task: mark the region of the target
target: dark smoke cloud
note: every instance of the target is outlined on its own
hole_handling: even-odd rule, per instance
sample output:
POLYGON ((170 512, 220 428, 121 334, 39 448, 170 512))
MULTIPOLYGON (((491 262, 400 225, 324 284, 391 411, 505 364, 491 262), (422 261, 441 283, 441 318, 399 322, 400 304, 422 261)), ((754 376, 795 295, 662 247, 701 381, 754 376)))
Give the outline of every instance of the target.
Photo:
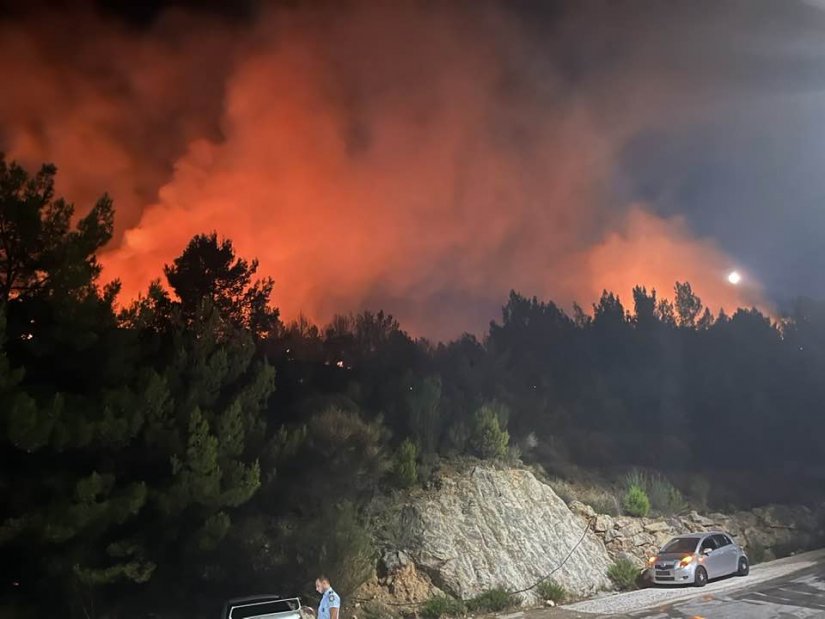
POLYGON ((301 311, 320 321, 337 312, 380 306, 395 312, 415 333, 443 337, 484 327, 511 288, 561 301, 587 303, 608 287, 627 299, 635 282, 669 293, 674 281, 689 279, 712 308, 764 302, 756 273, 773 282, 794 248, 776 234, 810 235, 821 180, 814 174, 820 73, 822 10, 798 3, 408 3, 325 4, 257 10, 242 19, 175 8, 139 25, 90 10, 8 20, 0 25, 0 67, 12 94, 0 99, 0 147, 30 165, 46 159, 59 164, 64 193, 84 204, 108 188, 120 209, 118 236, 106 256, 106 275, 121 277, 127 297, 138 293, 178 253, 192 234, 215 229, 234 240, 241 254, 260 257, 262 270, 277 278, 277 302, 289 318, 301 311), (732 267, 744 267, 749 285, 737 289, 724 283, 724 273, 732 267), (783 190, 796 200, 780 205, 794 213, 795 225, 777 215, 783 190))

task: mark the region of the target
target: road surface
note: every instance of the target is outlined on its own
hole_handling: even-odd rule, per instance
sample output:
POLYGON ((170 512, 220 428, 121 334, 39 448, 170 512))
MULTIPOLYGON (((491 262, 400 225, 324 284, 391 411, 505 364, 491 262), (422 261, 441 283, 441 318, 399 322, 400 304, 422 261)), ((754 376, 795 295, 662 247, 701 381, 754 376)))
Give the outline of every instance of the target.
POLYGON ((549 609, 525 614, 524 619, 596 619, 610 617, 621 617, 629 619, 766 619, 825 618, 825 550, 819 550, 752 567, 750 576, 743 578, 731 577, 712 582, 703 588, 657 587, 623 594, 611 595, 567 606, 560 609, 549 609))
POLYGON ((731 593, 709 594, 660 608, 636 612, 627 616, 640 619, 662 619, 679 618, 692 619, 699 617, 726 619, 751 618, 758 619, 825 618, 825 563, 785 578, 731 593))

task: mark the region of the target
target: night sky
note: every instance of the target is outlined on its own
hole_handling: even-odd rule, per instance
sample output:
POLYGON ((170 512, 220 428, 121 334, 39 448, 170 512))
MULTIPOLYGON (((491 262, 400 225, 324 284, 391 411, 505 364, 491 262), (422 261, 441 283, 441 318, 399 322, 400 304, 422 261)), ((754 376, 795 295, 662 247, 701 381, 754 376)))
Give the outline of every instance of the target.
POLYGON ((825 35, 825 3, 817 0, 550 2, 110 2, 1 3, 0 68, 5 84, 0 102, 0 149, 29 167, 51 160, 59 167, 59 189, 83 211, 104 190, 113 195, 118 213, 116 237, 104 256, 104 279, 121 278, 124 300, 139 294, 195 233, 217 230, 276 279, 275 299, 287 320, 301 312, 322 323, 336 313, 382 307, 397 315, 414 334, 441 338, 483 329, 511 290, 587 306, 607 287, 629 301, 629 288, 638 282, 669 296, 674 282, 688 280, 711 308, 755 305, 774 313, 795 295, 825 297, 825 35), (725 277, 733 268, 744 274, 740 286, 730 286, 725 277))

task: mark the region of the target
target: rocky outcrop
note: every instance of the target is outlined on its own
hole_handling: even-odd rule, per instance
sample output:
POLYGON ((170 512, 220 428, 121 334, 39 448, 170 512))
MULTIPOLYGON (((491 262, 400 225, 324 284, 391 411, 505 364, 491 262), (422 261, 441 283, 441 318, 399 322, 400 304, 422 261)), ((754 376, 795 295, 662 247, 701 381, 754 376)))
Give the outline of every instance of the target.
POLYGON ((376 572, 359 590, 356 597, 381 603, 402 604, 414 604, 428 600, 435 595, 444 593, 435 586, 427 575, 418 570, 410 557, 402 551, 392 551, 384 554, 376 572))
POLYGON ((401 513, 401 525, 407 533, 407 547, 403 549, 419 570, 425 572, 437 587, 464 600, 496 586, 517 590, 528 587, 557 567, 572 549, 576 547, 569 559, 552 577, 574 594, 585 595, 610 585, 606 572, 611 561, 601 540, 580 521, 550 487, 537 480, 531 472, 518 469, 501 469, 478 465, 465 474, 442 477, 438 487, 404 506, 401 513))
POLYGON ((754 554, 764 554, 763 559, 768 559, 818 547, 825 541, 825 508, 815 511, 803 506, 785 506, 775 505, 729 514, 714 513, 703 515, 693 511, 686 514, 667 518, 649 518, 615 517, 596 513, 588 506, 574 500, 570 506, 572 511, 580 516, 582 522, 593 522, 592 529, 603 541, 611 557, 627 556, 636 559, 640 564, 673 536, 690 532, 718 530, 728 531, 741 545, 754 554))
MULTIPOLYGON (((732 514, 701 514, 694 512, 667 518, 638 518, 595 513, 591 507, 573 500, 569 506, 548 486, 526 470, 481 464, 439 474, 425 491, 420 489, 377 507, 376 512, 394 517, 385 519, 385 535, 380 535, 384 552, 372 578, 359 590, 357 598, 396 605, 421 602, 440 592, 467 599, 497 586, 513 591, 529 587, 560 565, 575 547, 565 564, 551 577, 575 596, 586 596, 611 585, 606 575, 609 565, 622 555, 634 559, 639 565, 674 535, 697 531, 726 530, 756 557, 757 550, 764 560, 820 546, 825 542, 825 508, 815 511, 802 507, 773 506, 732 514)), ((531 592, 523 600, 532 601, 531 592)))

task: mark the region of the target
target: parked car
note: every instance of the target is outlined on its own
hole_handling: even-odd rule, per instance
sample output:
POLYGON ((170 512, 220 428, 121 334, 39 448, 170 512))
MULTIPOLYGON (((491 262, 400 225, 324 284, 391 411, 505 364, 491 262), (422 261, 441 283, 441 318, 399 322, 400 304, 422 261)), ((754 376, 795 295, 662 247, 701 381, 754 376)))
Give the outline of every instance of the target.
POLYGON ((302 607, 299 598, 285 598, 275 595, 258 595, 230 600, 224 606, 221 619, 305 619, 312 616, 311 610, 302 607))
POLYGON ((656 584, 692 584, 698 587, 704 586, 709 580, 733 574, 745 577, 749 572, 749 560, 744 550, 725 532, 703 532, 677 536, 673 538, 662 547, 656 556, 649 558, 647 565, 651 581, 656 584))

